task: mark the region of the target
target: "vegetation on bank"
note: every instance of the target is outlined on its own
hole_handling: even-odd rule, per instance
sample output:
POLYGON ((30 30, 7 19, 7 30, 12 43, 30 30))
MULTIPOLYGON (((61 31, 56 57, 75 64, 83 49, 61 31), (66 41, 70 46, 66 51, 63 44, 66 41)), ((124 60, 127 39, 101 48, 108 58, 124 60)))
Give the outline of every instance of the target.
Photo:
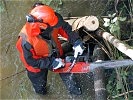
MULTIPOLYGON (((106 14, 107 16, 103 18, 104 25, 103 23, 103 25, 105 30, 109 32, 123 42, 123 43, 128 44, 131 46, 133 46, 133 10, 133 6, 131 0, 109 0, 108 2, 106 14)), ((127 100, 131 100, 131 98, 133 98, 131 94, 133 94, 133 75, 132 70, 133 72, 132 66, 128 66, 127 68, 119 68, 112 70, 109 79, 108 77, 108 81, 106 87, 108 91, 108 99, 122 100, 123 99, 127 100)), ((126 59, 128 58, 124 55, 114 47, 111 45, 107 43, 107 45, 106 45, 109 49, 111 59, 126 59)))

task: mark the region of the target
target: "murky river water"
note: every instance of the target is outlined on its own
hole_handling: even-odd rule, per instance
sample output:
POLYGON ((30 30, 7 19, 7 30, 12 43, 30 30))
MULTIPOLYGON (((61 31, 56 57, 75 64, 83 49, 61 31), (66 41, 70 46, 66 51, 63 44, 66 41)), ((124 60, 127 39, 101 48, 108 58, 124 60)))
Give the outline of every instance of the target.
MULTIPOLYGON (((22 27, 25 22, 25 16, 28 12, 31 7, 31 6, 35 0, 20 0, 22 1, 14 0, 15 1, 8 0, 10 1, 2 0, 6 2, 4 2, 4 11, 1 12, 1 28, 0 33, 1 31, 0 44, 0 53, 1 51, 0 58, 0 64, 1 64, 0 68, 1 72, 0 77, 1 81, 0 82, 0 98, 3 99, 46 99, 44 100, 51 99, 59 99, 57 100, 70 99, 93 100, 94 98, 93 82, 92 75, 91 73, 85 74, 79 74, 77 75, 78 79, 83 91, 83 95, 76 97, 69 95, 67 91, 58 74, 57 74, 50 72, 48 76, 48 86, 47 84, 48 90, 48 94, 45 96, 41 96, 34 93, 30 82, 27 77, 26 72, 26 71, 20 72, 25 69, 24 68, 19 58, 18 52, 16 50, 15 45, 17 38, 17 36, 22 27), (19 73, 15 75, 12 75, 16 73, 19 73)), ((101 9, 101 6, 106 5, 102 2, 106 0, 89 0, 91 1, 83 0, 85 1, 79 0, 65 0, 64 4, 59 12, 64 16, 67 16, 70 12, 72 16, 97 15, 98 15, 102 13, 103 9, 101 9), (95 4, 96 5, 98 6, 96 8, 95 4)))

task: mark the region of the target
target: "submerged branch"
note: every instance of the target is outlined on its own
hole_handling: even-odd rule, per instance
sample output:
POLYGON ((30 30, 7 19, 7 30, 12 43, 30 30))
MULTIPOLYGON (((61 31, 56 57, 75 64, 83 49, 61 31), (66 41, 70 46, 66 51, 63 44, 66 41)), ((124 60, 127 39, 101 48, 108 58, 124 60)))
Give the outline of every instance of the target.
POLYGON ((0 79, 0 81, 10 78, 17 75, 26 71, 26 69, 25 69, 21 71, 11 75, 4 78, 0 79))

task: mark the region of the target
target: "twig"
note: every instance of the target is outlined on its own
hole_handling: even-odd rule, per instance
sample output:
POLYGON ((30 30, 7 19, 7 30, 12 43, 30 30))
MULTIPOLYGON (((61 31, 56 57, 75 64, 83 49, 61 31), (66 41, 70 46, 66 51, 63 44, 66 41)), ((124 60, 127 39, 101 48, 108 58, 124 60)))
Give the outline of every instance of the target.
POLYGON ((6 55, 8 52, 10 47, 10 43, 7 47, 6 51, 6 55))
POLYGON ((27 70, 25 69, 21 71, 11 75, 4 78, 0 79, 0 81, 7 79, 14 76, 24 72, 27 70))
POLYGON ((81 18, 79 17, 63 17, 64 20, 76 19, 81 18))
POLYGON ((129 93, 133 93, 133 90, 127 92, 114 96, 111 97, 114 99, 127 94, 129 93))
POLYGON ((92 38, 100 45, 101 45, 102 48, 108 56, 110 59, 111 57, 110 58, 109 53, 103 45, 96 39, 85 30, 82 30, 86 33, 92 38))

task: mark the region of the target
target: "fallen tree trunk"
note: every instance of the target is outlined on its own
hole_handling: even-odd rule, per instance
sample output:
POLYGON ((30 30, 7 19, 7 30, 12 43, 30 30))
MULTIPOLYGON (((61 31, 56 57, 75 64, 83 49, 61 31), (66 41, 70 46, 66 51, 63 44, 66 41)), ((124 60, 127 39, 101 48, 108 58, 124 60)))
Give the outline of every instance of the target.
POLYGON ((119 40, 109 33, 107 32, 103 32, 101 35, 104 39, 108 41, 115 47, 120 51, 129 57, 133 60, 133 50, 129 45, 122 43, 123 42, 119 40))

